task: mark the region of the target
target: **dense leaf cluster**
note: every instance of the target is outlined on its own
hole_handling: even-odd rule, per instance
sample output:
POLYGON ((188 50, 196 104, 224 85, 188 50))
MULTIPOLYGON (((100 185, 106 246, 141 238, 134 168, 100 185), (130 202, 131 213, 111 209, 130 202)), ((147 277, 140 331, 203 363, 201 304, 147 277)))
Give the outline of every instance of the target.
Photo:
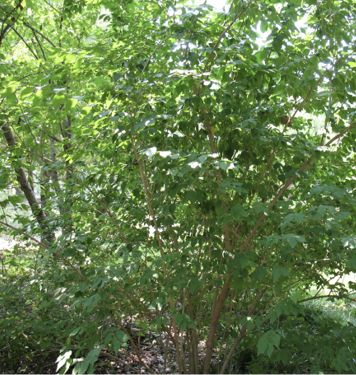
MULTIPOLYGON (((139 335, 155 332, 161 350, 175 352, 178 373, 210 372, 213 362, 223 374, 240 348, 253 344, 263 366, 267 357, 289 364, 304 337, 305 325, 295 334, 293 326, 301 317, 304 301, 322 297, 351 299, 355 283, 339 283, 340 278, 356 271, 355 106, 355 1, 305 1, 245 0, 228 2, 224 12, 216 12, 209 4, 192 4, 188 1, 94 0, 59 1, 9 0, 0 7, 0 142, 1 230, 38 247, 27 262, 17 261, 8 252, 4 259, 0 336, 14 351, 22 351, 24 337, 30 337, 32 324, 37 348, 59 352, 58 371, 93 372, 103 356, 122 361, 130 348, 146 371, 154 371, 142 358, 139 335), (292 317, 281 326, 275 325, 287 315, 292 317), (14 276, 15 272, 26 273, 23 280, 14 276), (25 315, 18 309, 24 299, 25 315)), ((341 355, 324 353, 332 359, 307 362, 312 371, 352 372, 355 364, 347 359, 349 348, 356 346, 346 328, 334 327, 332 333, 343 348, 341 355)), ((263 367, 249 366, 252 371, 264 372, 263 367)))

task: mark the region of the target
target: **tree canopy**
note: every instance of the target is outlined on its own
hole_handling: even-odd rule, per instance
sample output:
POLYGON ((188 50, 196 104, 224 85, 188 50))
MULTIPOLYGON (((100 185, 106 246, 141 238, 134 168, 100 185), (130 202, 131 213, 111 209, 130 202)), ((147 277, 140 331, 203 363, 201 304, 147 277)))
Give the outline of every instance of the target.
POLYGON ((175 352, 178 373, 225 372, 242 344, 256 346, 259 358, 270 357, 276 362, 290 363, 296 343, 305 340, 305 352, 313 354, 311 372, 325 371, 325 365, 338 372, 356 372, 351 353, 356 351, 355 327, 341 327, 325 332, 324 340, 313 347, 307 336, 299 337, 293 330, 307 301, 320 298, 351 299, 356 283, 342 284, 338 278, 356 271, 356 190, 355 186, 356 92, 355 0, 245 0, 228 2, 225 12, 216 12, 211 5, 201 2, 164 0, 6 0, 0 6, 0 139, 1 231, 26 242, 22 253, 34 245, 36 258, 18 266, 22 273, 3 276, 0 339, 22 351, 20 336, 34 330, 34 338, 41 350, 58 350, 58 371, 78 373, 93 372, 102 355, 124 361, 129 346, 146 372, 157 371, 142 359, 141 332, 154 332, 163 350, 175 352), (288 314, 293 325, 282 329, 278 322, 288 314), (343 340, 347 342, 339 352, 332 346, 343 340), (18 308, 24 300, 27 313, 18 308))

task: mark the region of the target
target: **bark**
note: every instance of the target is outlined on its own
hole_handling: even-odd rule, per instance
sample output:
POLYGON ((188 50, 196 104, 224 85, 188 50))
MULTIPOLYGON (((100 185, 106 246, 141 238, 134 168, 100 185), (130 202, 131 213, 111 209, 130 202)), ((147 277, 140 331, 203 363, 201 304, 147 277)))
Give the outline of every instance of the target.
POLYGON ((28 174, 28 179, 29 185, 33 192, 35 191, 34 186, 34 179, 33 172, 31 168, 28 168, 27 172, 28 174))
MULTIPOLYGON (((71 135, 72 137, 71 130, 71 117, 69 114, 62 124, 62 133, 64 141, 63 147, 65 154, 70 155, 72 152, 71 135)), ((70 224, 63 226, 63 234, 70 233, 71 231, 71 226, 70 203, 68 199, 66 198, 62 207, 62 216, 66 222, 70 224)), ((73 173, 73 167, 67 159, 66 162, 66 169, 65 186, 67 193, 71 182, 70 181, 72 177, 73 173)))
POLYGON ((42 167, 41 170, 40 188, 41 196, 41 206, 44 213, 47 216, 46 212, 44 210, 45 210, 45 206, 48 194, 48 188, 49 180, 50 180, 48 172, 46 171, 44 167, 42 167))
MULTIPOLYGON (((64 141, 63 149, 66 154, 71 154, 72 150, 71 137, 71 116, 67 116, 67 119, 64 120, 62 124, 62 130, 64 141)), ((69 161, 66 161, 66 181, 69 181, 73 172, 73 169, 69 161)))
MULTIPOLYGON (((189 328, 188 330, 189 344, 188 342, 189 348, 189 373, 192 374, 197 374, 199 373, 198 362, 198 341, 197 336, 196 329, 195 327, 193 328, 189 328)), ((195 315, 192 302, 190 293, 188 292, 189 311, 191 320, 195 323, 195 315)))
POLYGON ((246 330, 246 326, 245 324, 239 336, 235 341, 230 350, 224 362, 220 373, 223 374, 224 374, 229 363, 235 353, 235 351, 237 347, 241 341, 246 335, 247 334, 246 330))
POLYGON ((3 23, 0 33, 0 49, 2 44, 2 43, 5 38, 6 35, 10 29, 16 22, 19 16, 17 18, 14 16, 16 13, 17 9, 23 10, 22 1, 23 0, 20 0, 16 6, 1 20, 3 23))
MULTIPOLYGON (((60 188, 58 173, 56 167, 52 167, 50 170, 50 174, 53 185, 53 187, 56 193, 58 200, 59 211, 61 215, 62 216, 63 216, 65 212, 64 213, 63 205, 61 197, 61 186, 60 188)), ((51 159, 53 164, 55 164, 57 160, 56 158, 56 154, 55 141, 52 137, 50 140, 51 154, 51 159)))
POLYGON ((220 314, 226 299, 231 279, 227 280, 223 286, 219 297, 215 307, 212 315, 212 319, 210 325, 209 335, 207 343, 206 353, 204 361, 204 365, 203 372, 204 374, 208 374, 209 372, 214 345, 214 341, 216 330, 219 320, 220 314))
MULTIPOLYGON (((28 180, 26 175, 23 169, 17 161, 16 158, 12 158, 13 165, 17 180, 19 184, 21 189, 25 196, 30 206, 31 210, 33 214, 40 226, 42 230, 44 239, 49 243, 51 243, 54 237, 48 228, 46 221, 46 216, 43 211, 35 196, 34 192, 31 187, 28 180)), ((10 150, 16 147, 16 141, 10 128, 5 122, 1 127, 7 143, 10 150)))

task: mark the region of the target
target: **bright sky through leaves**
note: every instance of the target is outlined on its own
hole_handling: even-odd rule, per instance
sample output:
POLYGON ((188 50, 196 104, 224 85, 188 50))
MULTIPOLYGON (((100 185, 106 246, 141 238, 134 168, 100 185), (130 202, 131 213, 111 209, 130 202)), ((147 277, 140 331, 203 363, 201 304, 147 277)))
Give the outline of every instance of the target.
POLYGON ((215 7, 216 10, 220 12, 221 11, 222 11, 224 6, 226 5, 226 1, 222 0, 208 0, 207 2, 215 7))

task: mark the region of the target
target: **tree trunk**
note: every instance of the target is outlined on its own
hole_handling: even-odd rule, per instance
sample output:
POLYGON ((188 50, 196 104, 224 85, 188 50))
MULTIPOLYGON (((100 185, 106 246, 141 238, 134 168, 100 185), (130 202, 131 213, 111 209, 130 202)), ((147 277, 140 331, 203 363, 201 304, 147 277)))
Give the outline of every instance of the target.
MULTIPOLYGON (((196 374, 199 372, 198 365, 198 340, 196 332, 196 327, 192 328, 188 328, 187 334, 188 338, 189 358, 189 373, 192 374, 196 374)), ((187 294, 189 306, 189 314, 192 321, 195 322, 195 314, 192 301, 191 298, 191 294, 187 290, 187 294)))
MULTIPOLYGON (((31 210, 33 214, 40 226, 42 230, 44 240, 50 243, 53 241, 54 237, 53 233, 50 231, 46 222, 46 216, 43 211, 40 204, 38 203, 33 190, 31 187, 24 171, 17 159, 17 157, 12 157, 12 163, 16 176, 16 177, 21 189, 25 196, 30 206, 31 210)), ((10 150, 14 149, 16 146, 16 141, 10 128, 5 122, 1 127, 5 137, 7 143, 10 150)))
POLYGON ((45 212, 45 205, 47 200, 48 194, 48 186, 50 178, 48 173, 43 166, 41 169, 40 185, 41 199, 41 206, 43 211, 46 216, 48 216, 48 213, 45 212))
MULTIPOLYGON (((50 170, 50 174, 53 185, 53 187, 55 191, 57 196, 58 208, 61 216, 63 216, 65 212, 64 211, 61 193, 62 193, 59 181, 58 173, 56 167, 51 166, 53 167, 50 170)), ((56 157, 56 153, 55 142, 53 138, 50 139, 51 155, 51 159, 53 164, 55 164, 57 160, 56 157)))
POLYGON ((214 341, 216 330, 219 320, 222 309, 226 299, 230 283, 230 280, 225 282, 223 286, 215 308, 213 309, 212 318, 210 325, 209 334, 208 338, 205 358, 204 363, 203 373, 208 375, 210 368, 212 355, 213 353, 214 341))
MULTIPOLYGON (((72 152, 71 135, 72 137, 71 130, 71 117, 69 114, 62 124, 62 133, 64 141, 63 148, 66 155, 70 155, 72 152)), ((64 222, 70 223, 63 227, 63 234, 71 233, 72 229, 71 222, 72 222, 70 212, 70 199, 68 199, 68 193, 63 203, 63 211, 62 213, 64 222)), ((66 160, 66 167, 65 188, 67 193, 70 188, 72 177, 73 171, 73 167, 67 157, 66 160)))

